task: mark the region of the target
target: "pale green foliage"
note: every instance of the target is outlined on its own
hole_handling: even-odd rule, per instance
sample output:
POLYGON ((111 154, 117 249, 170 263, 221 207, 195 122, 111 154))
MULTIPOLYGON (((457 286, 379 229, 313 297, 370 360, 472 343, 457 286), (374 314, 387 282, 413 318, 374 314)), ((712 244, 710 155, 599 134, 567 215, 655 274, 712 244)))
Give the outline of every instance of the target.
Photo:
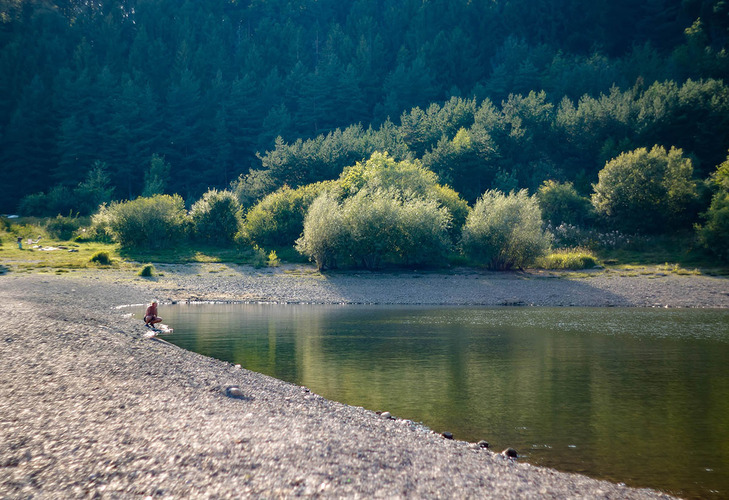
POLYGON ((451 250, 451 244, 447 231, 451 224, 452 217, 447 209, 440 206, 435 200, 415 198, 404 202, 400 208, 399 219, 399 226, 400 232, 397 244, 397 253, 400 262, 410 265, 437 263, 444 259, 451 250))
POLYGON ((212 189, 206 192, 191 208, 190 213, 194 235, 199 240, 223 245, 232 243, 241 223, 241 207, 236 197, 229 190, 219 191, 212 189))
POLYGON ((465 221, 468 211, 468 204, 451 187, 440 185, 436 174, 422 165, 419 161, 397 161, 386 153, 376 152, 365 162, 358 162, 355 166, 346 168, 341 175, 338 182, 345 196, 351 196, 366 187, 369 191, 384 190, 393 190, 408 198, 416 197, 435 200, 439 204, 448 210, 452 218, 451 233, 455 237, 465 221))
POLYGON ((591 207, 589 199, 580 195, 576 190, 571 182, 561 183, 551 180, 547 180, 541 185, 536 194, 537 200, 541 208, 544 221, 550 223, 555 226, 565 223, 570 224, 581 224, 585 222, 589 215, 591 207))
POLYGON ((142 197, 129 201, 112 203, 108 206, 102 206, 99 212, 92 217, 92 228, 97 227, 101 228, 123 247, 154 248, 163 248, 177 244, 184 238, 188 223, 187 215, 182 197, 178 195, 157 195, 148 198, 142 197))
POLYGON ((384 262, 409 265, 438 263, 451 250, 447 231, 450 221, 450 213, 435 201, 414 197, 404 200, 396 190, 375 190, 363 189, 340 203, 333 193, 325 193, 313 203, 306 217, 303 236, 297 241, 297 250, 315 261, 319 269, 332 268, 345 261, 369 269, 380 268, 384 262))
POLYGON ((386 153, 376 152, 365 163, 358 162, 352 167, 345 168, 340 178, 340 183, 346 194, 353 194, 366 186, 371 190, 380 189, 396 189, 402 192, 409 191, 425 197, 433 186, 437 184, 437 178, 436 174, 425 168, 417 161, 397 161, 386 153))
POLYGON ((392 260, 395 254, 399 230, 398 226, 401 204, 395 197, 392 192, 380 191, 371 193, 366 190, 361 190, 355 195, 347 199, 343 204, 343 222, 349 255, 357 264, 368 269, 374 269, 379 267, 384 259, 392 260))
POLYGON ((564 250, 552 253, 538 260, 538 266, 547 269, 568 269, 572 270, 585 269, 590 269, 595 268, 598 264, 597 259, 593 253, 588 250, 580 249, 573 249, 569 250, 564 250))
POLYGON ((318 269, 337 268, 337 258, 344 253, 344 228, 342 223, 343 217, 341 206, 336 196, 326 191, 314 201, 307 212, 304 224, 303 236, 296 241, 296 249, 303 255, 307 256, 316 263, 318 269))
POLYGON ((535 197, 530 197, 525 189, 506 195, 498 191, 489 190, 476 203, 468 217, 463 230, 462 248, 465 254, 476 263, 497 270, 507 270, 513 268, 523 268, 533 264, 537 258, 545 254, 550 249, 551 235, 542 229, 541 212, 535 197))
POLYGON ((687 209, 697 198, 696 182, 692 178, 693 169, 691 160, 683 156, 682 149, 671 148, 668 152, 661 146, 655 146, 649 151, 644 147, 620 155, 606 164, 599 174, 599 182, 594 187, 592 202, 595 210, 619 228, 630 231, 641 231, 653 233, 664 231, 686 222, 687 209))

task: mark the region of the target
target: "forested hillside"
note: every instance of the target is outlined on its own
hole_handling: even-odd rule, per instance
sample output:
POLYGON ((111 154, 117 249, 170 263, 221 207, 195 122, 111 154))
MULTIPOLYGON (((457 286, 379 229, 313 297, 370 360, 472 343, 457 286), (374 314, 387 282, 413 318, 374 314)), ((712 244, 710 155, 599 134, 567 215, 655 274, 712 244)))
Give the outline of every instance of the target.
POLYGON ((253 169, 246 182, 261 182, 263 191, 337 178, 344 167, 369 158, 373 151, 387 151, 396 159, 419 159, 471 203, 487 188, 535 190, 546 178, 572 182, 585 194, 607 161, 636 147, 675 146, 694 159, 695 176, 705 178, 725 159, 729 143, 729 74, 729 4, 723 0, 598 0, 591 2, 572 0, 232 0, 222 1, 118 0, 0 0, 0 212, 16 211, 22 197, 43 191, 79 210, 67 193, 81 184, 94 193, 102 187, 115 199, 134 199, 154 182, 158 192, 180 193, 190 205, 210 187, 224 188, 253 169))

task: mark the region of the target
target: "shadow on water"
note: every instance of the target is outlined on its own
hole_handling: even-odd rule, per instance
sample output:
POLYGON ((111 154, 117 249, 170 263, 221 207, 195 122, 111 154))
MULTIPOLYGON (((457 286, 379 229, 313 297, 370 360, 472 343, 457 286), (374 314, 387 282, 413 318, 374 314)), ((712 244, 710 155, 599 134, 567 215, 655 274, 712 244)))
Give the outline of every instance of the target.
POLYGON ((174 326, 175 334, 165 339, 182 347, 307 387, 327 398, 419 421, 438 431, 451 431, 456 438, 471 441, 488 440, 494 448, 515 447, 527 462, 643 487, 652 487, 689 497, 718 498, 729 496, 729 352, 729 311, 601 308, 486 308, 482 307, 207 305, 164 306, 165 322, 174 326))

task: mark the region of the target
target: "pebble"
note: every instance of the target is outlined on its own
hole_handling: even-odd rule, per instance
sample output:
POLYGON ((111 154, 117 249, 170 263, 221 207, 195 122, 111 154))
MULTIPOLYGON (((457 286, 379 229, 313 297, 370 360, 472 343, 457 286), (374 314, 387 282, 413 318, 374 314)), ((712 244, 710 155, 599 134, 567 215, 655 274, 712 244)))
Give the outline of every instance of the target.
POLYGON ((507 458, 512 459, 516 459, 518 458, 518 454, 516 450, 510 447, 501 452, 501 455, 507 458))
POLYGON ((226 388, 226 394, 228 397, 241 399, 246 397, 242 390, 237 386, 231 386, 226 388))
POLYGON ((390 413, 391 412, 384 411, 386 412, 381 413, 381 417, 385 419, 391 419, 392 417, 390 413))

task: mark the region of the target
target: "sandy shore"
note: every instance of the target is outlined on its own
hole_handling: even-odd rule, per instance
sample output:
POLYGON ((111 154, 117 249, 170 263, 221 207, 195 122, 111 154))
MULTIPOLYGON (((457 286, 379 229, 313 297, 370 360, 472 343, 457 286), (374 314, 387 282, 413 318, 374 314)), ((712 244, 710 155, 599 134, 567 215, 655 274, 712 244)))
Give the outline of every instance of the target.
POLYGON ((447 440, 408 421, 385 419, 371 411, 326 400, 299 387, 186 351, 159 340, 145 338, 144 326, 113 306, 150 301, 217 300, 332 303, 513 304, 618 306, 729 307, 729 281, 719 278, 664 276, 557 278, 535 274, 507 275, 468 272, 379 274, 352 273, 323 276, 304 266, 262 271, 211 264, 196 266, 158 266, 163 276, 145 280, 123 271, 0 276, 0 498, 270 498, 302 496, 337 498, 666 498, 662 494, 514 462, 470 443, 447 440), (230 397, 225 390, 239 386, 243 398, 230 397))

